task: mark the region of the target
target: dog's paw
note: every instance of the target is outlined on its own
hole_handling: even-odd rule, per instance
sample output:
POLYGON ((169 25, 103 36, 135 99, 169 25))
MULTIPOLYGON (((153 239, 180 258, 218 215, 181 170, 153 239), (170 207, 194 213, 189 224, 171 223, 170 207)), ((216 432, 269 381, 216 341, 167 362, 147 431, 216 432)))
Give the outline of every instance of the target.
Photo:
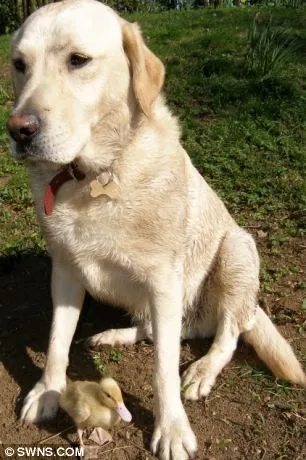
POLYGON ((47 388, 45 383, 39 381, 34 387, 28 394, 24 401, 22 409, 20 418, 21 422, 27 424, 40 422, 40 421, 49 419, 54 418, 56 414, 58 409, 59 391, 47 388))
POLYGON ((200 360, 190 365, 187 369, 183 374, 182 379, 182 390, 186 399, 197 400, 208 395, 210 392, 214 384, 216 379, 216 375, 209 363, 205 361, 205 357, 200 360))
POLYGON ((120 340, 120 330, 114 329, 110 329, 100 333, 88 338, 85 343, 85 345, 89 348, 97 348, 102 345, 109 345, 113 346, 121 343, 120 340))
POLYGON ((156 423, 151 445, 152 452, 161 460, 186 460, 194 457, 197 449, 197 443, 196 438, 191 428, 185 412, 181 417, 172 419, 161 423, 156 423))

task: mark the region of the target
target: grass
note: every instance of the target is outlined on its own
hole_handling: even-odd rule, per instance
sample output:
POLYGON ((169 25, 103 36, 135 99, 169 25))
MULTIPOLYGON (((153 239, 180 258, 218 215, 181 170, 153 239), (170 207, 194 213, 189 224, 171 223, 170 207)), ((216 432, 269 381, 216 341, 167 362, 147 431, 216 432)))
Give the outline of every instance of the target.
POLYGON ((100 353, 96 352, 95 351, 92 355, 92 357, 94 364, 96 368, 102 376, 106 376, 108 372, 108 368, 107 366, 102 360, 100 353))
MULTIPOLYGON (((108 375, 109 371, 108 365, 104 362, 100 353, 98 352, 93 352, 92 355, 92 359, 95 367, 99 372, 102 376, 104 376, 108 375)), ((119 350, 115 348, 112 348, 107 359, 109 364, 113 363, 118 364, 123 360, 123 353, 119 350)))
POLYGON ((290 61, 291 54, 295 52, 297 48, 295 39, 287 36, 287 31, 283 29, 273 27, 272 20, 272 16, 264 18, 258 13, 254 18, 249 30, 248 42, 248 51, 246 55, 248 70, 253 73, 264 78, 283 70, 284 66, 290 61))
POLYGON ((111 362, 113 362, 118 364, 123 359, 123 355, 122 352, 114 348, 110 351, 109 360, 111 362))
POLYGON ((9 181, 7 186, 1 187, 1 180, 0 184, 0 254, 7 255, 27 251, 41 252, 44 248, 44 242, 40 232, 37 227, 32 197, 30 189, 28 176, 23 165, 16 162, 11 158, 9 144, 6 129, 6 122, 10 112, 13 98, 10 82, 8 65, 9 59, 10 36, 0 36, 0 178, 5 176, 9 181))
MULTIPOLYGON (((284 278, 291 275, 298 273, 299 268, 295 266, 280 266, 276 268, 272 268, 268 266, 264 263, 262 263, 261 270, 261 290, 264 292, 273 293, 273 286, 276 282, 280 282, 284 278)), ((274 253, 273 249, 270 253, 274 253)), ((303 284, 299 287, 302 288, 303 284)), ((280 295, 282 294, 278 293, 280 295)))
POLYGON ((286 396, 292 392, 299 391, 304 389, 297 389, 287 382, 280 379, 275 380, 275 377, 265 368, 258 368, 256 369, 246 364, 242 365, 239 371, 239 377, 242 379, 246 379, 253 384, 249 390, 254 398, 261 399, 263 398, 263 392, 271 394, 274 398, 268 398, 268 406, 272 408, 275 397, 277 398, 286 396))
MULTIPOLYGON (((170 106, 181 122, 183 143, 196 166, 223 199, 240 224, 258 222, 273 235, 270 243, 276 252, 287 239, 304 233, 303 213, 306 206, 306 191, 304 178, 306 143, 306 65, 304 57, 306 45, 305 8, 274 8, 271 27, 282 27, 289 41, 293 39, 300 45, 296 52, 287 56, 286 66, 270 73, 266 78, 258 78, 247 71, 246 58, 249 28, 257 11, 255 8, 210 9, 133 15, 128 18, 141 24, 145 40, 166 65, 167 73, 165 92, 170 106)), ((1 67, 0 98, 0 174, 11 178, 8 185, 0 189, 0 223, 1 227, 0 252, 4 255, 30 250, 37 252, 44 250, 44 242, 36 225, 27 174, 22 166, 11 159, 5 125, 12 96, 6 71, 9 49, 9 37, 0 37, 0 63, 1 67)), ((265 18, 269 17, 269 9, 261 8, 259 13, 265 18)))

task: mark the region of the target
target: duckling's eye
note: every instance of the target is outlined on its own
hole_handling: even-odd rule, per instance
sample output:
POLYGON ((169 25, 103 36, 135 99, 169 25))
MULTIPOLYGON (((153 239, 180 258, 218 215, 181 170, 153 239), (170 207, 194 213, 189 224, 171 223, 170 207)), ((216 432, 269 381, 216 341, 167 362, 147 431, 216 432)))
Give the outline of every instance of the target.
POLYGON ((109 393, 105 392, 106 396, 111 399, 112 399, 111 395, 109 393))
POLYGON ((75 53, 71 54, 69 59, 70 65, 74 68, 80 68, 84 66, 89 63, 92 59, 91 57, 84 55, 80 53, 75 53))
POLYGON ((21 73, 24 74, 26 69, 26 65, 23 60, 19 58, 20 59, 17 59, 13 60, 13 64, 16 70, 21 73))

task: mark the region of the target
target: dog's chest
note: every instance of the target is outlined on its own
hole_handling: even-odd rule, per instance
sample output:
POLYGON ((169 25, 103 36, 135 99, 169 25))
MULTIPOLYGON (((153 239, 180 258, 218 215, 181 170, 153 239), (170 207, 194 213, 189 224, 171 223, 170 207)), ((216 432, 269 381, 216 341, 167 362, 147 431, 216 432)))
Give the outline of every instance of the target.
POLYGON ((76 209, 66 204, 56 207, 52 215, 43 219, 43 228, 51 254, 56 258, 60 257, 68 264, 85 287, 94 297, 130 308, 144 302, 144 291, 142 279, 146 271, 141 263, 141 259, 135 249, 131 250, 132 245, 129 236, 129 218, 125 210, 106 199, 98 201, 92 200, 89 206, 76 209))

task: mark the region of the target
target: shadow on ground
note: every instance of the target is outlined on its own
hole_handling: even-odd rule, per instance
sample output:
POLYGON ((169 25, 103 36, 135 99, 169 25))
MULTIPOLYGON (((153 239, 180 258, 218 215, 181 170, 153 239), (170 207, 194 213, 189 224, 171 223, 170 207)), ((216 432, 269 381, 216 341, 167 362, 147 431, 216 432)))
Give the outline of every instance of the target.
MULTIPOLYGON (((2 294, 0 306, 0 322, 2 326, 0 332, 1 360, 7 372, 21 389, 15 404, 15 416, 19 416, 23 399, 36 382, 40 378, 45 359, 52 316, 52 307, 50 289, 51 261, 46 254, 25 253, 7 257, 0 258, 0 290, 2 294)), ((82 339, 112 327, 124 327, 129 325, 129 318, 123 311, 94 301, 91 297, 87 295, 70 353, 70 364, 68 370, 68 376, 74 380, 79 379, 97 380, 102 377, 95 366, 90 352, 84 348, 82 339)), ((143 420, 152 422, 152 416, 148 411, 141 407, 139 399, 126 393, 125 398, 130 408, 138 416, 133 420, 136 425, 143 420)), ((63 414, 59 413, 56 420, 39 426, 52 433, 60 430, 63 425, 63 414)))

